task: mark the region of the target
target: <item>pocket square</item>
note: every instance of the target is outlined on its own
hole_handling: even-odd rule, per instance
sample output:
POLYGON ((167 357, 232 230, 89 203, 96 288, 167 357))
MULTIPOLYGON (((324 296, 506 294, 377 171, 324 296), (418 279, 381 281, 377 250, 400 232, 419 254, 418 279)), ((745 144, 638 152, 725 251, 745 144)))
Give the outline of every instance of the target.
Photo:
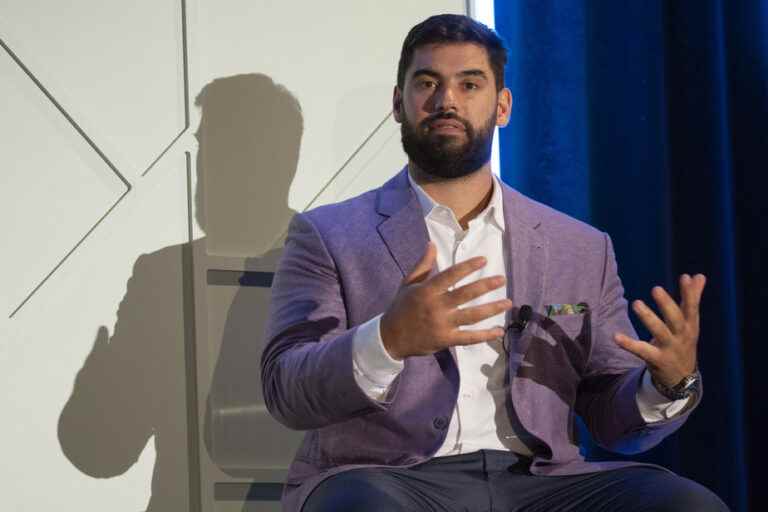
POLYGON ((562 315, 574 315, 586 313, 589 309, 588 303, 581 302, 576 304, 550 304, 545 306, 546 313, 547 317, 550 317, 562 315))

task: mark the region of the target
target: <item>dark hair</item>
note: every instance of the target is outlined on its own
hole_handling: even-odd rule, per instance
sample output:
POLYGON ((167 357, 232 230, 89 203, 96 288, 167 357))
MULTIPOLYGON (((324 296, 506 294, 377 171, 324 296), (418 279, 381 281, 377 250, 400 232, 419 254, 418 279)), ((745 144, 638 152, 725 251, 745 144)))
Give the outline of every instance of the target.
POLYGON ((497 92, 504 87, 504 71, 507 60, 507 50, 502 39, 491 29, 467 16, 451 14, 434 15, 414 26, 407 35, 404 41, 398 66, 397 79, 397 85, 402 90, 404 86, 405 74, 412 61, 414 52, 417 48, 428 44, 441 43, 476 43, 486 49, 494 76, 497 92))

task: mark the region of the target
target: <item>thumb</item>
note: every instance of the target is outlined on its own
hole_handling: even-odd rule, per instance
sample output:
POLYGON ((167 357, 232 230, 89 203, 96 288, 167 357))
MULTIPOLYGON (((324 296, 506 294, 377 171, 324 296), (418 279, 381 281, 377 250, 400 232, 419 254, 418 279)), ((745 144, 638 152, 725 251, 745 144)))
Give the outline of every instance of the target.
POLYGON ((98 329, 95 342, 95 345, 105 345, 109 343, 109 331, 106 326, 101 325, 98 329))
POLYGON ((408 285, 425 280, 436 263, 437 250, 435 244, 431 241, 429 241, 425 252, 422 258, 408 276, 404 279, 404 284, 408 285))

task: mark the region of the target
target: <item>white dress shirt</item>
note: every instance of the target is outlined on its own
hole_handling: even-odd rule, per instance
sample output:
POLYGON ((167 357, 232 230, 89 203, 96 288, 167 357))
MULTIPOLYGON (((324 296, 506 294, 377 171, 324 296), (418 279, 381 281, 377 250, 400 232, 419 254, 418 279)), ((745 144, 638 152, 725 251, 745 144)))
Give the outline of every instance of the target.
MULTIPOLYGON (((503 383, 507 365, 507 357, 499 339, 473 345, 450 347, 458 365, 460 384, 458 397, 444 442, 434 456, 452 455, 486 449, 508 450, 530 456, 530 451, 515 434, 506 412, 505 401, 509 393, 509 387, 503 383)), ((506 261, 509 257, 505 237, 505 227, 501 187, 494 176, 492 196, 486 209, 469 222, 467 231, 463 229, 450 209, 435 202, 409 175, 411 185, 415 191, 422 209, 430 238, 437 248, 437 272, 473 257, 483 255, 487 260, 487 265, 458 282, 456 288, 485 277, 506 274, 506 261)), ((383 400, 390 385, 404 367, 404 363, 392 358, 385 349, 380 334, 380 314, 359 327, 353 339, 353 368, 356 382, 365 393, 374 400, 383 400)), ((649 373, 646 371, 636 399, 643 418, 649 423, 671 417, 685 406, 687 399, 671 402, 657 391, 650 381, 649 373)), ((459 307, 469 307, 507 298, 507 287, 502 286, 459 307)), ((505 325, 505 312, 462 329, 485 329, 505 325)))

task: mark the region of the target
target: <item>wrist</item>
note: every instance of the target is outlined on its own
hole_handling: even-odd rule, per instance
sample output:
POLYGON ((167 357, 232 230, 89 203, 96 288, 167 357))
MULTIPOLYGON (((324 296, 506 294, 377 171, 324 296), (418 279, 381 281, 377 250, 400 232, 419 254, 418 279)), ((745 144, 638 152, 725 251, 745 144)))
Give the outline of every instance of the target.
POLYGON ((692 395, 698 393, 701 380, 701 376, 697 368, 693 372, 687 375, 672 385, 668 385, 661 381, 651 372, 651 382, 658 392, 670 400, 678 400, 690 397, 692 395))
POLYGON ((391 327, 388 317, 389 312, 385 312, 381 317, 379 325, 381 342, 388 355, 393 359, 401 362, 403 359, 394 348, 391 341, 397 338, 391 327))

